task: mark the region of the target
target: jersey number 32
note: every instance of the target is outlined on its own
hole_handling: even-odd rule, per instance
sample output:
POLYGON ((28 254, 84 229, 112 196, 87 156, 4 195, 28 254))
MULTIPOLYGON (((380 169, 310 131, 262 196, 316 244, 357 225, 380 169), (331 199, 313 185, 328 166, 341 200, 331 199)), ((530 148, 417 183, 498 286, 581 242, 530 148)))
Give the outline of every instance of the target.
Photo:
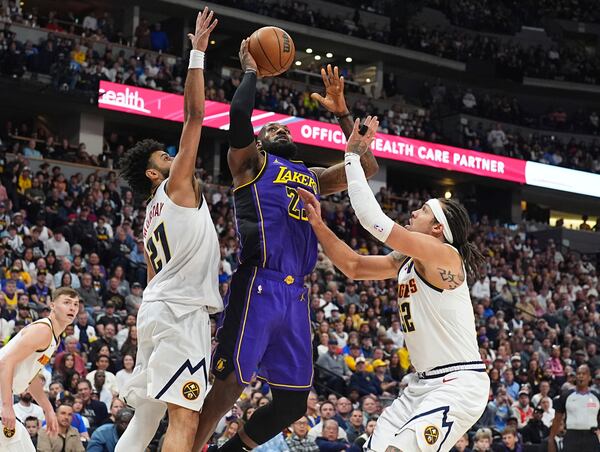
POLYGON ((171 254, 165 230, 164 223, 160 223, 154 230, 147 242, 147 250, 150 263, 156 275, 161 270, 163 266, 171 259, 171 254), (162 253, 159 252, 159 246, 162 250, 162 253), (164 265, 163 262, 163 256, 164 258, 164 265))

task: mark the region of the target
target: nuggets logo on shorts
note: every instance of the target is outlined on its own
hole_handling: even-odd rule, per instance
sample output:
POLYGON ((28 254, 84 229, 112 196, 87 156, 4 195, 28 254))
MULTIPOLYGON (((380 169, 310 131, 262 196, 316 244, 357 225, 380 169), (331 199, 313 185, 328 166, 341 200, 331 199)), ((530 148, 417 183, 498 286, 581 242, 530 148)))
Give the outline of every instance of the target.
POLYGON ((225 360, 224 358, 220 358, 217 363, 215 367, 215 368, 218 372, 222 372, 225 368, 225 360))
POLYGON ((4 427, 3 430, 4 436, 8 438, 12 438, 15 434, 16 429, 9 429, 8 427, 4 427))
POLYGON ((195 400, 199 397, 200 393, 200 386, 195 382, 191 381, 184 384, 182 389, 182 393, 185 399, 191 401, 195 400))
POLYGON ((427 444, 431 445, 435 444, 439 437, 439 431, 436 426, 430 425, 425 428, 424 433, 425 440, 427 444))

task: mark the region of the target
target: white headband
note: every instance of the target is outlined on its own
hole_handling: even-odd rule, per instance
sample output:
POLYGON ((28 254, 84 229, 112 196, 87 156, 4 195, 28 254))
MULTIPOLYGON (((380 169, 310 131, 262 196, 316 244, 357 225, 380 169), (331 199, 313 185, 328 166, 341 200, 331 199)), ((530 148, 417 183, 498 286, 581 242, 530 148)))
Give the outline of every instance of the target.
POLYGON ((427 201, 426 203, 431 209, 435 218, 439 223, 443 225, 443 234, 448 243, 453 244, 453 236, 449 225, 440 203, 438 199, 432 198, 427 201))

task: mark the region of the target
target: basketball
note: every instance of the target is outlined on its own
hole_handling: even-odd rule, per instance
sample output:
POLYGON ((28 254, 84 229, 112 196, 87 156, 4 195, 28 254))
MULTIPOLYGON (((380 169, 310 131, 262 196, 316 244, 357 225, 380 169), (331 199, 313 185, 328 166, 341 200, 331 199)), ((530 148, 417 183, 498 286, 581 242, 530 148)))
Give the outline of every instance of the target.
POLYGON ((293 41, 289 34, 281 28, 270 26, 258 29, 251 35, 248 45, 249 51, 257 64, 260 76, 276 76, 286 71, 291 65, 294 59, 295 53, 295 46, 293 41))

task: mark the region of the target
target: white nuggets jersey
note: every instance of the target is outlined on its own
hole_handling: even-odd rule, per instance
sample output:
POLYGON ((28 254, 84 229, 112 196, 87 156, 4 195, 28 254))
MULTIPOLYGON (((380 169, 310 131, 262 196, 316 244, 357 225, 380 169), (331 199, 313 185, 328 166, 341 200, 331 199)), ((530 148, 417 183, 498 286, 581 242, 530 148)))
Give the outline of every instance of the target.
MULTIPOLYGON (((36 376, 44 366, 48 364, 58 345, 57 337, 55 337, 51 322, 48 318, 44 318, 30 324, 25 329, 29 328, 35 324, 44 324, 48 326, 52 333, 52 337, 50 345, 44 349, 36 351, 27 357, 21 362, 16 365, 13 378, 13 393, 18 394, 26 391, 30 383, 36 376)), ((22 330, 0 350, 0 360, 11 350, 19 346, 22 330)))
POLYGON ((426 281, 416 270, 414 260, 409 257, 400 268, 398 279, 398 306, 406 344, 412 362, 417 372, 426 372, 436 367, 457 363, 481 361, 477 343, 474 314, 466 280, 458 287, 452 290, 443 290, 436 288, 426 281))
POLYGON ((168 179, 161 183, 147 206, 143 232, 144 246, 155 274, 143 293, 143 302, 161 301, 167 303, 177 317, 183 316, 193 310, 203 306, 208 308, 209 313, 219 312, 224 308, 218 287, 218 276, 220 257, 218 237, 206 201, 203 196, 201 208, 189 208, 176 205, 168 196, 165 190, 168 179))

